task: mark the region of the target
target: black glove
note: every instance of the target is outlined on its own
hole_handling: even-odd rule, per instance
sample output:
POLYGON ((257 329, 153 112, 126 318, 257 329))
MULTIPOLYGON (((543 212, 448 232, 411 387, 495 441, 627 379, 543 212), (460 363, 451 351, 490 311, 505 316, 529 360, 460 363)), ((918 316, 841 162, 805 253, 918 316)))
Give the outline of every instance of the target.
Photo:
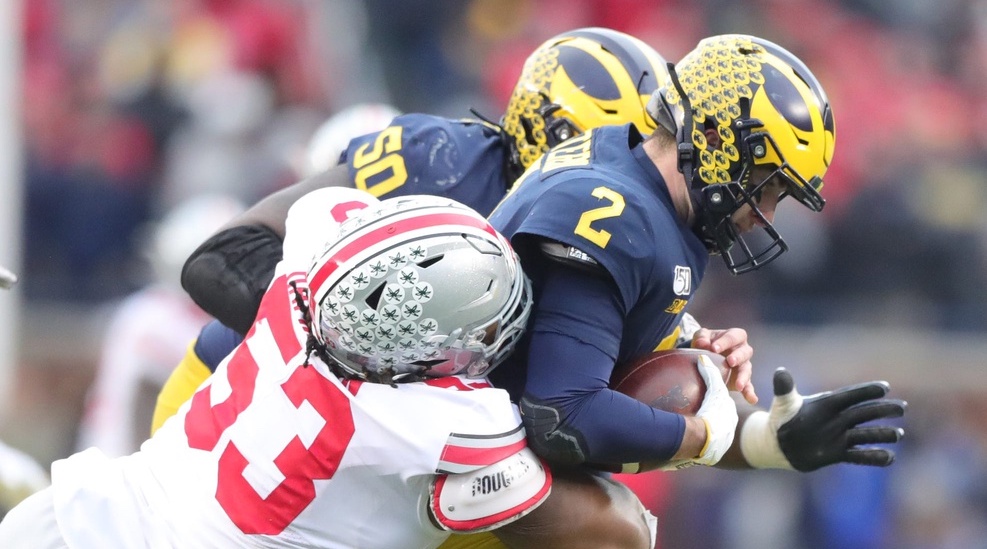
POLYGON ((859 426, 876 419, 902 417, 908 404, 901 400, 884 398, 890 389, 888 383, 881 381, 869 382, 803 397, 797 391, 792 375, 782 367, 774 373, 774 398, 769 412, 757 412, 749 417, 741 432, 741 448, 748 463, 757 468, 789 468, 807 472, 838 463, 847 463, 885 467, 894 462, 894 451, 870 445, 899 442, 904 433, 903 428, 884 425, 859 426))

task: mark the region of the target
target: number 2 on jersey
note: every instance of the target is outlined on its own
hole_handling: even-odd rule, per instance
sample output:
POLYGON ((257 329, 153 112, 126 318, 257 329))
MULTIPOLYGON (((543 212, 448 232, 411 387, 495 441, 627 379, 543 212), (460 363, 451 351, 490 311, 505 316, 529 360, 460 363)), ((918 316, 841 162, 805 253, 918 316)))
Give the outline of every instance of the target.
POLYGON ((587 211, 582 214, 574 230, 575 234, 584 238, 602 248, 606 247, 612 235, 608 231, 592 228, 592 223, 599 220, 620 216, 625 207, 625 201, 622 195, 606 187, 601 186, 595 188, 591 195, 598 199, 611 201, 609 205, 587 211))

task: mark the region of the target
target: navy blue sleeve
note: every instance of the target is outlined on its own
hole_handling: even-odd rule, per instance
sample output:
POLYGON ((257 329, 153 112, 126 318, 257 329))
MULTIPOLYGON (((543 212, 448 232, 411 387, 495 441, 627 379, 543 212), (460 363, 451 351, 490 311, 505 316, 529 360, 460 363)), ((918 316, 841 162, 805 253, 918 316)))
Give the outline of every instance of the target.
POLYGON ((667 460, 679 449, 685 429, 685 419, 680 415, 661 411, 608 388, 609 377, 613 369, 623 323, 623 314, 616 288, 608 279, 556 266, 546 274, 532 324, 525 395, 525 399, 556 410, 559 423, 546 429, 554 432, 529 433, 529 437, 536 436, 574 441, 583 460, 592 463, 629 463, 653 460, 667 460))
POLYGON ((454 199, 475 209, 482 215, 488 215, 503 197, 507 189, 504 168, 507 153, 499 129, 477 120, 456 120, 411 112, 394 118, 388 128, 352 139, 345 154, 352 185, 381 199, 418 194, 435 195, 454 199))
POLYGON ((217 320, 213 320, 202 328, 194 345, 194 352, 210 371, 214 373, 219 363, 244 339, 241 335, 217 320))

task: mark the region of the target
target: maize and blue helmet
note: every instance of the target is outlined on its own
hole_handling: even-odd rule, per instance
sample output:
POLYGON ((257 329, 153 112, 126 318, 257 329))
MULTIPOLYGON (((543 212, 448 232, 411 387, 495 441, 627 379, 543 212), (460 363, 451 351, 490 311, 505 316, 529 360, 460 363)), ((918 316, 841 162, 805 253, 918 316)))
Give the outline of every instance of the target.
POLYGON ((654 49, 635 37, 614 30, 602 28, 584 28, 563 33, 546 41, 527 58, 501 123, 511 145, 511 163, 518 175, 551 147, 586 130, 601 126, 634 123, 643 135, 649 135, 656 127, 654 120, 646 114, 645 107, 651 94, 666 77, 666 61, 654 49))
POLYGON ((777 257, 788 248, 779 234, 756 207, 763 187, 771 183, 783 183, 787 193, 814 212, 821 211, 825 203, 819 192, 823 185, 823 177, 833 157, 835 138, 834 116, 821 84, 800 59, 776 44, 760 38, 743 35, 721 35, 704 39, 675 66, 648 103, 648 112, 657 123, 676 135, 679 146, 679 167, 689 182, 697 218, 697 231, 712 253, 721 254, 732 273, 752 271, 777 257), (756 247, 739 232, 730 217, 746 203, 752 207, 767 238, 756 247))

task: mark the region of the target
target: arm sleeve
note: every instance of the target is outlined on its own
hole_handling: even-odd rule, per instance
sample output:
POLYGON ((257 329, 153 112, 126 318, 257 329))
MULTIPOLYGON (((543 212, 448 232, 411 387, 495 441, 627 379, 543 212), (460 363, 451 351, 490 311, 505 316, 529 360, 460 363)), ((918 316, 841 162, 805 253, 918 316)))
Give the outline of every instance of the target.
POLYGON ((217 320, 213 320, 204 326, 194 344, 194 354, 203 365, 208 369, 210 373, 214 372, 222 360, 234 350, 245 337, 217 320))
POLYGON ((181 275, 182 286, 198 306, 241 334, 245 334, 254 320, 262 297, 273 277, 273 272, 282 255, 282 240, 273 230, 261 225, 246 225, 229 228, 213 235, 194 251, 184 265, 181 275))
POLYGON ((623 312, 616 289, 609 280, 565 269, 565 276, 560 276, 561 267, 550 271, 545 280, 533 323, 526 384, 522 405, 526 428, 534 450, 548 459, 566 463, 581 462, 614 464, 668 459, 679 449, 685 428, 684 418, 677 414, 661 411, 608 388, 609 377, 613 369, 623 323, 623 312))

